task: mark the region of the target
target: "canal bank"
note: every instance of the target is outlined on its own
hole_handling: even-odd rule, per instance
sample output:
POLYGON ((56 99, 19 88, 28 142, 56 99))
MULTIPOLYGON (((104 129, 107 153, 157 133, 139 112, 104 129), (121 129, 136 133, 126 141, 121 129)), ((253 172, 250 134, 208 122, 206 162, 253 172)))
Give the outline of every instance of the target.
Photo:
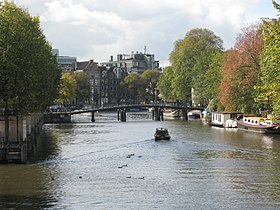
POLYGON ((6 124, 4 116, 0 116, 0 162, 6 162, 13 163, 11 162, 22 163, 26 163, 27 159, 36 148, 37 142, 37 138, 40 131, 44 122, 42 113, 34 113, 27 116, 9 116, 8 121, 9 133, 8 135, 9 137, 7 141, 6 136, 6 124))

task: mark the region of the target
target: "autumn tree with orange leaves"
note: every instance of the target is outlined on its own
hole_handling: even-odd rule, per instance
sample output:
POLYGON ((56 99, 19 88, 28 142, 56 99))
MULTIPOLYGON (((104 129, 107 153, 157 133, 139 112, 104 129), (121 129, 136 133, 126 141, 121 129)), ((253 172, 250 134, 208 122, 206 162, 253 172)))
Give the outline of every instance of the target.
POLYGON ((225 53, 224 62, 222 69, 222 78, 220 86, 220 98, 221 102, 224 107, 225 111, 241 111, 247 113, 257 112, 261 105, 254 100, 258 94, 257 90, 253 88, 259 84, 260 68, 260 55, 262 51, 263 47, 263 39, 262 32, 259 25, 252 25, 248 27, 243 29, 241 34, 238 35, 234 48, 230 49, 225 53))

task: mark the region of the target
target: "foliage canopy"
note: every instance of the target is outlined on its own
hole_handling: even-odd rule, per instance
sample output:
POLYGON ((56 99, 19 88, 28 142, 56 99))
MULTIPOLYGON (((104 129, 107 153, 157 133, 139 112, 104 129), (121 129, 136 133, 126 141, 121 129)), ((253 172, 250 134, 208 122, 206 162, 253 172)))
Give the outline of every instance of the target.
MULTIPOLYGON (((183 40, 179 40, 175 42, 174 48, 170 55, 169 60, 171 64, 173 74, 172 79, 172 83, 173 93, 177 100, 192 100, 191 93, 191 88, 195 86, 197 88, 201 88, 201 83, 205 76, 204 75, 207 70, 211 64, 213 57, 219 52, 223 52, 222 40, 211 31, 207 29, 195 28, 197 29, 193 29, 186 34, 183 40)), ((199 100, 203 100, 203 96, 198 93, 196 98, 199 100)))
POLYGON ((29 112, 40 111, 44 110, 53 100, 56 96, 60 75, 60 68, 59 68, 55 58, 51 52, 51 46, 47 41, 40 28, 38 17, 32 17, 25 9, 18 7, 13 3, 5 1, 0 3, 0 53, 0 107, 7 111, 10 110, 20 114, 24 114, 29 112))
POLYGON ((255 97, 257 97, 258 93, 254 87, 259 84, 260 70, 260 55, 263 49, 263 38, 261 30, 259 25, 252 25, 243 29, 236 39, 235 47, 227 51, 224 58, 224 62, 222 68, 222 80, 220 86, 220 92, 221 102, 224 107, 226 111, 239 111, 247 113, 257 112, 260 107, 258 103, 255 102, 255 97))
MULTIPOLYGON (((280 46, 280 20, 279 19, 275 20, 264 20, 262 28, 264 36, 264 49, 261 55, 261 84, 257 87, 260 92, 259 96, 256 100, 261 103, 265 105, 270 107, 274 112, 274 114, 280 116, 280 85, 279 87, 280 81, 280 50, 279 52, 280 46)), ((280 5, 273 1, 274 6, 280 13, 280 5)))
POLYGON ((60 80, 59 92, 58 97, 55 101, 56 103, 61 104, 71 104, 76 99, 77 83, 70 73, 63 73, 60 80))

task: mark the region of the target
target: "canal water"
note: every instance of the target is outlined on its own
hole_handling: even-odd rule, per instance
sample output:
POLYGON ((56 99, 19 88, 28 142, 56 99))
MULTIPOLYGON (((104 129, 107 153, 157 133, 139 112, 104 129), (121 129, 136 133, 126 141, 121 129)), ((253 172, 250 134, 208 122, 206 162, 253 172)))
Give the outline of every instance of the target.
POLYGON ((210 127, 199 120, 192 120, 186 121, 179 119, 160 121, 151 121, 149 113, 136 113, 128 113, 127 122, 118 122, 116 113, 100 113, 95 116, 96 122, 92 124, 90 114, 72 116, 73 122, 68 124, 48 124, 44 125, 38 142, 36 154, 28 164, 0 164, 0 209, 162 209, 166 210, 175 209, 280 209, 280 137, 248 133, 232 129, 225 129, 210 127), (157 127, 168 127, 172 140, 154 142, 153 135, 157 127))

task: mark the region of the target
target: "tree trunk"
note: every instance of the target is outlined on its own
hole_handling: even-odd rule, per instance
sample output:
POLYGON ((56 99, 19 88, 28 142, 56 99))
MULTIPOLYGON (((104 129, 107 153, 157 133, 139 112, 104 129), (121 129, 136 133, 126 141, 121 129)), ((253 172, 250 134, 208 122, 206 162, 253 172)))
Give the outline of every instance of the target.
POLYGON ((9 109, 6 107, 5 106, 4 112, 5 126, 5 143, 6 145, 9 141, 9 109))

